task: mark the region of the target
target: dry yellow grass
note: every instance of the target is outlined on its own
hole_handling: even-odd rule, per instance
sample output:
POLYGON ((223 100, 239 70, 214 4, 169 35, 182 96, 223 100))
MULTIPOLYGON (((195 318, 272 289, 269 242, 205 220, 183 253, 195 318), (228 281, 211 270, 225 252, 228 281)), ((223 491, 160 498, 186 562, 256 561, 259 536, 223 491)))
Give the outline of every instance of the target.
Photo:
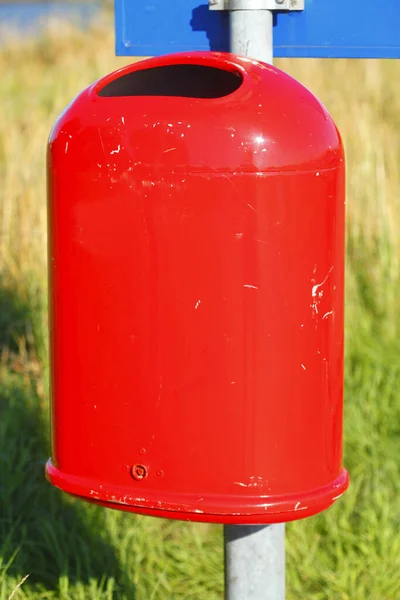
POLYGON ((100 26, 86 36, 59 25, 54 27, 48 38, 39 42, 28 42, 22 45, 10 39, 7 48, 0 50, 0 71, 3 75, 0 90, 0 173, 1 180, 0 197, 0 272, 20 282, 27 273, 35 273, 44 282, 46 263, 46 180, 45 165, 46 141, 52 125, 58 115, 68 102, 84 87, 101 75, 127 62, 113 57, 113 39, 110 30, 100 26))

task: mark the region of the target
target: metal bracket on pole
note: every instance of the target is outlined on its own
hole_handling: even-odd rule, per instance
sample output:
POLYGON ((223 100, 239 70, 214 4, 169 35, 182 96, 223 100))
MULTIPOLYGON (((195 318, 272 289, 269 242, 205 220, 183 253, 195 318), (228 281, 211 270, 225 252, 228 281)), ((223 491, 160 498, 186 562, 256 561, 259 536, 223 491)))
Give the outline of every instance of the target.
POLYGON ((304 4, 305 0, 209 0, 209 9, 222 11, 225 10, 230 11, 241 10, 258 10, 281 11, 300 11, 304 10, 304 4))

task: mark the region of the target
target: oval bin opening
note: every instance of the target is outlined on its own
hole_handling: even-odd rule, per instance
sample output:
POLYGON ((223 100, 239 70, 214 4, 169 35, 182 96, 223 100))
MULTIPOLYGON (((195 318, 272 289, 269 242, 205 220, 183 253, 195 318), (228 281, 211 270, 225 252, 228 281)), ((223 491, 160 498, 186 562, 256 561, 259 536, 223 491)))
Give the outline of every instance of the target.
POLYGON ((223 97, 232 93, 239 88, 243 80, 240 72, 233 72, 209 66, 194 64, 177 64, 134 71, 122 76, 108 84, 98 92, 99 96, 105 97, 138 96, 173 96, 208 99, 223 97))

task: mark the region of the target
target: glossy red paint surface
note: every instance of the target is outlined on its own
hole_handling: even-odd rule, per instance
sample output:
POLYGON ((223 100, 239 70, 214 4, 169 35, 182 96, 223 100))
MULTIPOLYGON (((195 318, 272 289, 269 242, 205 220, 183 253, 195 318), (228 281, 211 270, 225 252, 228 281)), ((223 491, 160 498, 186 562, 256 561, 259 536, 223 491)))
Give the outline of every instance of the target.
POLYGON ((46 469, 49 481, 67 492, 118 509, 172 518, 231 523, 271 523, 303 518, 324 510, 347 489, 348 477, 342 466, 344 234, 345 174, 343 150, 339 134, 327 111, 307 89, 274 67, 227 54, 195 53, 152 59, 124 68, 84 90, 59 118, 50 136, 48 161, 53 451, 46 469), (165 64, 206 64, 239 73, 244 80, 235 92, 217 99, 148 96, 100 97, 98 91, 127 72, 165 64))

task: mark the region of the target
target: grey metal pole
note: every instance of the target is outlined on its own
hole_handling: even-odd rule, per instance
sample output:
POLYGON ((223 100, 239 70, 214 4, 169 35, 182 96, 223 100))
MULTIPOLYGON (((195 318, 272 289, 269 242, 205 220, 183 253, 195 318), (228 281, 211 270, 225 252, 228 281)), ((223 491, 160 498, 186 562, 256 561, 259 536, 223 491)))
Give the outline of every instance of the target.
POLYGON ((224 525, 225 577, 225 600, 284 600, 285 596, 285 524, 274 524, 269 526, 229 525, 224 525))
MULTIPOLYGON (((224 525, 225 575, 225 600, 285 600, 285 524, 273 524, 265 526, 237 525, 224 525)), ((230 0, 230 18, 231 52, 273 64, 273 16, 272 11, 254 8, 261 0, 230 0)))
POLYGON ((272 41, 273 19, 273 11, 263 10, 249 9, 251 10, 230 10, 230 28, 231 52, 243 56, 247 56, 265 62, 272 64, 273 60, 273 45, 272 41))

